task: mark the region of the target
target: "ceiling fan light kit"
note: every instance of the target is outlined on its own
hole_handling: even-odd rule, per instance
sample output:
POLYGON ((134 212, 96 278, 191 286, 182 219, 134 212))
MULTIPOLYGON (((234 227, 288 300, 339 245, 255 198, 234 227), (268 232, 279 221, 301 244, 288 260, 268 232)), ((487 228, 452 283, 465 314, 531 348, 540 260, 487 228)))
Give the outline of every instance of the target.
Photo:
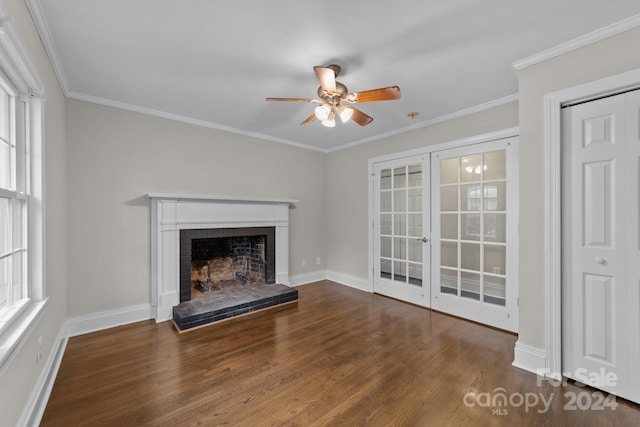
POLYGON ((372 122, 373 118, 351 105, 360 102, 369 102, 399 99, 401 95, 399 86, 393 86, 353 93, 349 93, 347 87, 336 80, 341 70, 340 66, 332 64, 325 67, 315 65, 314 70, 321 86, 317 90, 318 98, 265 98, 268 101, 304 102, 321 104, 315 108, 314 113, 300 124, 305 125, 310 123, 317 119, 326 127, 335 127, 335 116, 337 115, 344 124, 351 119, 363 127, 372 122))
POLYGON ((336 124, 335 120, 335 116, 333 112, 333 110, 329 115, 327 119, 322 121, 321 124, 327 127, 335 127, 336 124))
POLYGON ((330 112, 331 114, 331 109, 328 105, 324 104, 315 108, 315 115, 318 120, 323 121, 328 119, 330 112))
POLYGON ((338 108, 338 114, 342 122, 345 123, 350 120, 353 114, 353 110, 351 107, 347 106, 342 106, 338 108))

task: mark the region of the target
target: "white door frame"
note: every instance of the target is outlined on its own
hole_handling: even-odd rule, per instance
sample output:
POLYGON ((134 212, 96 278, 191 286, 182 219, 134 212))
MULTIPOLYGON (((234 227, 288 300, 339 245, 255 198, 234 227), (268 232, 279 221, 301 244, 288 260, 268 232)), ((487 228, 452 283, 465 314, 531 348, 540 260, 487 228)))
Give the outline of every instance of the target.
POLYGON ((558 380, 562 378, 561 295, 561 180, 561 157, 560 152, 562 139, 561 126, 561 108, 563 104, 592 99, 640 87, 640 69, 630 71, 579 85, 559 91, 546 94, 544 98, 545 118, 545 152, 544 156, 545 166, 545 213, 544 250, 545 314, 546 325, 545 336, 546 357, 544 375, 558 380))
POLYGON ((370 177, 368 185, 368 275, 369 292, 373 292, 374 288, 374 231, 373 226, 375 218, 374 205, 374 181, 373 177, 375 164, 380 162, 392 160, 418 155, 424 155, 429 156, 434 152, 501 139, 517 136, 519 135, 519 127, 514 127, 461 139, 440 143, 402 152, 393 153, 368 159, 368 172, 370 177))

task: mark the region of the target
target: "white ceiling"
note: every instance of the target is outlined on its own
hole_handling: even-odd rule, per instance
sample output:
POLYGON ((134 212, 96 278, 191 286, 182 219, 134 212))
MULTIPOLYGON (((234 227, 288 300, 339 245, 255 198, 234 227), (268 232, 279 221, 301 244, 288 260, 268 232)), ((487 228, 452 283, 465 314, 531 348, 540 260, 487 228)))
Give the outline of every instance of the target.
POLYGON ((397 0, 389 1, 339 0, 308 1, 296 0, 248 0, 222 1, 198 0, 27 0, 67 96, 141 111, 267 139, 327 151, 347 144, 364 142, 420 126, 444 116, 518 93, 517 75, 510 64, 639 13, 639 0, 397 0), (266 102, 265 97, 315 97, 318 84, 312 66, 334 63, 343 67, 339 80, 352 92, 394 85, 401 86, 401 100, 358 104, 360 109, 375 119, 366 128, 350 122, 326 129, 318 121, 304 127, 298 124, 313 112, 314 104, 266 102), (421 114, 413 120, 406 115, 414 110, 421 114))

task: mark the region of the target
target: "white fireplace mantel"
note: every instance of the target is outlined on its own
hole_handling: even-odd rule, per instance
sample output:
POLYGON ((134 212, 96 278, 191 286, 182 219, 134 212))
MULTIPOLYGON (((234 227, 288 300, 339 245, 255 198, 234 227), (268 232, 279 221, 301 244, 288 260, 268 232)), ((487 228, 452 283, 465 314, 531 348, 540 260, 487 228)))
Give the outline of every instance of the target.
POLYGON ((288 237, 289 207, 299 201, 290 199, 249 198, 181 194, 149 193, 145 196, 151 199, 151 288, 152 304, 156 309, 156 322, 172 319, 172 308, 179 303, 180 288, 179 279, 179 252, 180 230, 185 229, 238 228, 243 227, 275 227, 276 251, 275 270, 277 283, 289 285, 288 262, 288 237))

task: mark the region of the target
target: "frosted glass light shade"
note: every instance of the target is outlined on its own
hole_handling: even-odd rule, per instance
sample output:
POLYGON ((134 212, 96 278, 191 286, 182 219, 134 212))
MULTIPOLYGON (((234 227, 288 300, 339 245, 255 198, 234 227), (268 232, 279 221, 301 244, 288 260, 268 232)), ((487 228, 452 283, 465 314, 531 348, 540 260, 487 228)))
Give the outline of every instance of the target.
POLYGON ((335 119, 330 120, 328 119, 326 120, 324 120, 320 123, 323 123, 321 124, 327 127, 335 127, 336 124, 335 119))
POLYGON ((322 124, 327 127, 335 127, 336 123, 335 120, 335 116, 333 112, 331 110, 329 114, 327 118, 328 119, 322 120, 322 124))
POLYGON ((349 107, 342 107, 338 110, 339 116, 340 118, 343 123, 345 123, 349 120, 350 120, 353 114, 353 109, 349 107))
POLYGON ((331 112, 331 107, 325 104, 326 105, 321 105, 315 108, 315 115, 318 120, 323 121, 327 120, 328 119, 331 112))

